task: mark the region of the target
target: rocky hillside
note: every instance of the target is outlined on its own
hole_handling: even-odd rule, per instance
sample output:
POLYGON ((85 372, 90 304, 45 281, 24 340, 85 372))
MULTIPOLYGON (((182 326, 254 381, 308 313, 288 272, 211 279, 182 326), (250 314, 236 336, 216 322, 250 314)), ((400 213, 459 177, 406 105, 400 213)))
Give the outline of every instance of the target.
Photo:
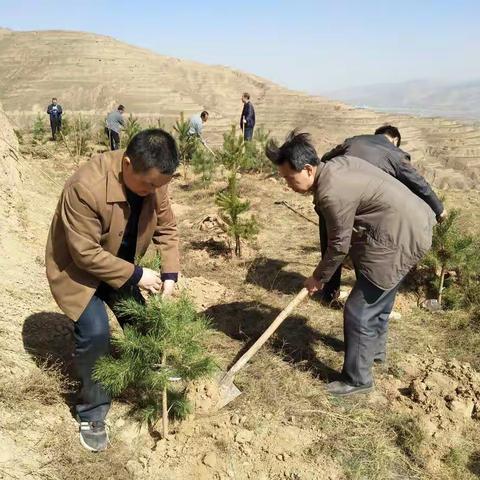
POLYGON ((78 111, 102 115, 119 102, 124 103, 129 111, 141 116, 160 116, 169 122, 183 110, 187 116, 206 107, 212 114, 206 129, 206 136, 213 144, 221 142, 221 134, 238 121, 241 106, 240 97, 243 91, 250 91, 257 111, 258 122, 271 130, 274 136, 281 137, 291 128, 299 127, 312 132, 321 152, 348 136, 368 132, 386 122, 396 123, 402 131, 405 146, 413 155, 414 161, 438 188, 477 188, 480 184, 480 129, 450 120, 383 114, 355 109, 343 104, 289 90, 264 79, 221 66, 210 66, 161 55, 123 43, 111 38, 90 33, 60 31, 18 32, 2 30, 0 37, 0 99, 4 104, 5 110, 17 117, 22 114, 43 111, 52 96, 57 96, 67 112, 78 111))

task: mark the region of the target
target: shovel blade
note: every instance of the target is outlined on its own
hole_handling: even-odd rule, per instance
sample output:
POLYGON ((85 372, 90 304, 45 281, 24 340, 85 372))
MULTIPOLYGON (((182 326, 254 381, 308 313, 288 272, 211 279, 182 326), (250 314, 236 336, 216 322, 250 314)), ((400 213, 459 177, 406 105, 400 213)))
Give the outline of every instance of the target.
POLYGON ((219 387, 219 397, 218 401, 216 405, 216 409, 219 410, 231 402, 239 396, 242 393, 231 380, 229 381, 220 382, 219 387))

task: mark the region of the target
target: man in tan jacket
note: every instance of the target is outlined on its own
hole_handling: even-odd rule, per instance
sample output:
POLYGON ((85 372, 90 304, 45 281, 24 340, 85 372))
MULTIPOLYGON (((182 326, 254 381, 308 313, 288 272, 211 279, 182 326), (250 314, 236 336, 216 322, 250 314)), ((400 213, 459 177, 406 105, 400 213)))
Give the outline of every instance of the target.
POLYGON ((328 245, 324 256, 310 277, 306 279, 305 286, 311 294, 321 290, 341 264, 348 253, 354 264, 357 280, 344 308, 344 327, 345 355, 341 381, 330 382, 326 389, 333 395, 341 396, 371 391, 373 387, 372 368, 374 361, 384 361, 388 321, 400 282, 408 272, 427 252, 431 246, 432 230, 435 220, 433 212, 426 203, 399 181, 366 161, 356 157, 344 155, 338 156, 326 163, 320 162, 316 152, 307 134, 299 134, 294 131, 288 137, 286 142, 279 148, 272 142, 267 148, 267 156, 278 166, 279 172, 291 189, 299 193, 312 192, 316 212, 324 216, 328 238, 328 245))
MULTIPOLYGON (((110 334, 105 303, 113 310, 120 296, 126 293, 143 302, 139 289, 168 296, 172 293, 179 269, 178 240, 176 222, 169 202, 168 185, 179 163, 177 146, 172 136, 160 129, 151 129, 140 132, 132 139, 125 151, 116 151, 96 156, 83 166, 66 182, 51 224, 46 251, 46 264, 47 276, 53 296, 60 307, 75 323, 74 329, 75 347, 74 363, 81 383, 81 390, 75 407, 80 424, 80 440, 83 446, 92 451, 99 451, 106 448, 108 441, 104 421, 112 400, 102 387, 92 379, 92 370, 99 357, 108 353, 110 334), (162 274, 135 264, 135 259, 145 253, 152 239, 162 256, 162 274)), ((116 316, 121 326, 131 321, 128 317, 116 316)))

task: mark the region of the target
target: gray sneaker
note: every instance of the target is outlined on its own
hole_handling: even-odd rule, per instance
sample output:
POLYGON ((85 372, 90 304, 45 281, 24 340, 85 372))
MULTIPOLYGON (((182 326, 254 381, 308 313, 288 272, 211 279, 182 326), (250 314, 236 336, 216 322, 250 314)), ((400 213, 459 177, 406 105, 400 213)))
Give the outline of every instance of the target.
POLYGON ((108 434, 106 429, 105 422, 101 421, 83 422, 83 420, 80 424, 80 442, 83 447, 92 452, 97 452, 102 451, 106 449, 108 444, 108 434))

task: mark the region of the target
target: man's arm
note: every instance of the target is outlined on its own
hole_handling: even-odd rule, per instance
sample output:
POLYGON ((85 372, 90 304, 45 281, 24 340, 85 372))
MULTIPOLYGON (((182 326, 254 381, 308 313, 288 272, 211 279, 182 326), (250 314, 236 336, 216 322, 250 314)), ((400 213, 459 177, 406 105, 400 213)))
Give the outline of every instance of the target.
POLYGON ((245 120, 246 125, 251 126, 253 126, 254 122, 254 110, 253 106, 249 101, 246 105, 247 109, 246 108, 245 118, 246 122, 245 120))
POLYGON ((162 280, 177 280, 180 267, 179 260, 179 241, 176 220, 171 207, 169 197, 168 186, 164 186, 159 189, 157 193, 157 224, 152 241, 160 252, 162 260, 162 280))
POLYGON ((431 207, 438 220, 444 210, 444 206, 429 184, 422 175, 420 175, 413 165, 405 158, 394 163, 394 167, 396 172, 396 178, 411 190, 415 194, 431 207))
POLYGON ((334 273, 342 263, 350 249, 351 239, 358 202, 345 200, 335 196, 335 198, 326 198, 322 200, 321 210, 325 220, 328 238, 328 245, 325 254, 313 273, 313 277, 318 281, 322 283, 328 282, 334 273))
POLYGON ((136 271, 133 264, 119 258, 103 249, 100 242, 102 232, 100 220, 96 212, 97 208, 96 201, 86 186, 76 182, 65 190, 61 202, 61 217, 63 222, 67 245, 71 256, 77 267, 111 286, 116 289, 120 288, 130 280, 136 271))
POLYGON ((52 104, 48 105, 47 110, 47 114, 51 114, 51 109, 52 105, 50 105, 52 104))
POLYGON ((63 114, 63 110, 61 106, 59 105, 57 105, 58 109, 58 114, 61 115, 63 114))

